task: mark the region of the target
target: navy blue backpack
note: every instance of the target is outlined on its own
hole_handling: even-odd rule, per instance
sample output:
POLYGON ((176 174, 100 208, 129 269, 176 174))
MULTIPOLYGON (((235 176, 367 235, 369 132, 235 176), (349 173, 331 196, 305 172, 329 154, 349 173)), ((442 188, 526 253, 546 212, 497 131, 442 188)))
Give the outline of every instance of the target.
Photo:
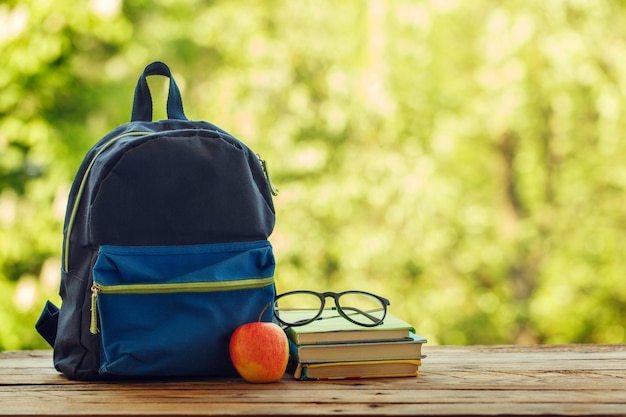
MULTIPOLYGON (((237 375, 230 359, 228 347, 230 336, 237 326, 257 320, 267 304, 273 305, 275 260, 268 238, 274 228, 275 214, 272 198, 277 193, 270 181, 264 161, 240 141, 211 123, 187 120, 183 110, 181 95, 169 68, 163 62, 152 62, 141 75, 135 91, 131 122, 120 126, 99 140, 86 155, 71 187, 65 219, 60 292, 62 303, 60 309, 48 301, 35 327, 54 349, 54 367, 70 379, 85 380, 156 377, 224 377, 237 375), (168 76, 167 120, 152 122, 152 99, 146 78, 152 75, 168 76)), ((262 321, 273 321, 273 310, 269 307, 263 315, 262 321)))

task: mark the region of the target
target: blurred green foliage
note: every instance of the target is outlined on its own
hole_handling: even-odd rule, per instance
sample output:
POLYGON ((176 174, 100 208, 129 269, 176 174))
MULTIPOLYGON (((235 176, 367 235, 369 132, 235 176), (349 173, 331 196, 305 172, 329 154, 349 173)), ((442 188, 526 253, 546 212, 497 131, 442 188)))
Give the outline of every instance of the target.
MULTIPOLYGON (((279 292, 299 288, 322 290, 365 289, 391 298, 391 311, 408 320, 434 344, 626 342, 626 141, 626 5, 620 0, 551 0, 542 2, 474 0, 350 0, 256 1, 198 0, 9 0, 0 4, 0 276, 0 349, 40 348, 46 346, 32 328, 46 297, 60 304, 57 296, 64 210, 69 186, 84 153, 101 136, 129 119, 134 85, 145 64, 162 59, 170 65, 180 86, 188 118, 212 121, 248 144, 268 160, 273 178, 282 192, 275 200, 278 221, 272 239, 278 263, 276 277, 279 292)), ((156 118, 164 118, 164 91, 152 77, 156 118)))

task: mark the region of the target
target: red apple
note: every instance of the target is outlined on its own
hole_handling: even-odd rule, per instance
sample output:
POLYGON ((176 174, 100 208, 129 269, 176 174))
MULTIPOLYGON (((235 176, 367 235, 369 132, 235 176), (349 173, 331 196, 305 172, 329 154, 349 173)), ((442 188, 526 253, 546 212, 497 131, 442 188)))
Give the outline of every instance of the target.
POLYGON ((287 337, 282 329, 275 323, 261 321, 244 324, 236 328, 231 337, 229 346, 231 359, 235 368, 242 378, 248 382, 257 383, 265 383, 274 382, 282 378, 286 370, 289 356, 289 347, 287 337))

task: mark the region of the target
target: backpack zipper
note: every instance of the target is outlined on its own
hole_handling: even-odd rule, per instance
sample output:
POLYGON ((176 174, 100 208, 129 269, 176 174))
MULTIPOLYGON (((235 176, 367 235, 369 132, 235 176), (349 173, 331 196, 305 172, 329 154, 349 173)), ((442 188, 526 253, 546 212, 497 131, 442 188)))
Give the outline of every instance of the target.
POLYGON ((91 298, 91 317, 90 332, 96 335, 99 331, 97 325, 97 299, 99 294, 165 294, 191 292, 212 292, 251 289, 266 287, 274 282, 274 277, 268 277, 231 281, 197 282, 161 283, 133 284, 111 285, 104 285, 94 282, 91 288, 92 293, 91 298))
POLYGON ((261 158, 260 154, 257 153, 256 155, 259 160, 260 164, 261 164, 264 175, 268 183, 270 190, 270 191, 273 196, 277 196, 279 194, 279 190, 274 185, 271 180, 269 173, 268 166, 267 162, 263 159, 261 158))

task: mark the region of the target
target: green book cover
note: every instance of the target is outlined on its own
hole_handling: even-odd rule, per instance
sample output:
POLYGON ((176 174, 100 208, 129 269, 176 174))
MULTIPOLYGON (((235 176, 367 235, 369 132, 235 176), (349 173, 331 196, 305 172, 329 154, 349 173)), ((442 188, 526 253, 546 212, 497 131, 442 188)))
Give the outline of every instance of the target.
MULTIPOLYGON (((415 331, 412 325, 388 312, 382 324, 374 327, 365 327, 352 323, 339 315, 336 310, 324 310, 320 319, 306 325, 289 327, 285 328, 285 332, 290 339, 297 344, 353 343, 351 342, 409 339, 415 331)), ((303 317, 303 313, 295 311, 285 311, 280 313, 281 319, 290 322, 296 322, 303 317)))
POLYGON ((303 345, 294 343, 292 340, 289 345, 291 357, 301 363, 341 362, 383 360, 416 359, 422 359, 422 345, 427 342, 425 338, 410 332, 411 337, 407 339, 403 339, 376 341, 370 341, 346 343, 316 344, 303 345))

